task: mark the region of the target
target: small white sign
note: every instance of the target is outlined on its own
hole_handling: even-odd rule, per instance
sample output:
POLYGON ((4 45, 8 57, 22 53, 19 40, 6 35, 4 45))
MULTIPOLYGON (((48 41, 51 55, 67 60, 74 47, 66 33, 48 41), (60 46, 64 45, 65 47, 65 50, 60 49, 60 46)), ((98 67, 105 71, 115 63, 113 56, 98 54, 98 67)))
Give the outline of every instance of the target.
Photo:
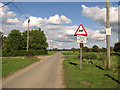
POLYGON ((111 28, 106 28, 106 35, 111 35, 111 28))
POLYGON ((86 36, 78 35, 77 36, 77 42, 80 43, 86 43, 86 36))

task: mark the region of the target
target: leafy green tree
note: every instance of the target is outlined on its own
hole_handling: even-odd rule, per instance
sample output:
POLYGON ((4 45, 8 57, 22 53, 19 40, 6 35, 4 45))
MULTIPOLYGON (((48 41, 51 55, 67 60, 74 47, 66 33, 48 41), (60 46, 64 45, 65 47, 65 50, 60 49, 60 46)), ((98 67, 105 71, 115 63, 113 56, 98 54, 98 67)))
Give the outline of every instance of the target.
POLYGON ((72 46, 71 51, 75 52, 77 50, 73 47, 72 46))
MULTIPOLYGON (((29 40, 29 49, 33 49, 38 50, 36 49, 45 50, 48 46, 47 40, 43 31, 42 32, 40 28, 39 30, 34 30, 30 31, 29 40)), ((26 49, 27 39, 27 31, 23 32, 23 36, 22 34, 23 40, 23 49, 26 49)))
POLYGON ((86 46, 84 47, 83 48, 83 52, 90 52, 90 49, 86 46))
POLYGON ((95 52, 99 52, 100 50, 98 46, 96 45, 95 44, 92 48, 92 51, 95 52))
POLYGON ((58 49, 56 48, 54 48, 53 51, 58 51, 58 49))
POLYGON ((116 42, 118 43, 115 43, 113 50, 116 52, 120 52, 120 42, 116 42))
POLYGON ((21 50, 22 48, 22 39, 21 32, 18 30, 14 30, 9 33, 7 39, 6 37, 6 42, 5 46, 6 50, 10 51, 13 50, 21 50))
POLYGON ((0 50, 2 46, 2 40, 3 34, 0 30, 0 50))
POLYGON ((8 37, 4 36, 2 38, 2 49, 5 50, 6 50, 6 46, 5 48, 6 44, 6 40, 7 38, 8 37))
POLYGON ((108 50, 106 48, 102 47, 101 52, 106 52, 108 50))

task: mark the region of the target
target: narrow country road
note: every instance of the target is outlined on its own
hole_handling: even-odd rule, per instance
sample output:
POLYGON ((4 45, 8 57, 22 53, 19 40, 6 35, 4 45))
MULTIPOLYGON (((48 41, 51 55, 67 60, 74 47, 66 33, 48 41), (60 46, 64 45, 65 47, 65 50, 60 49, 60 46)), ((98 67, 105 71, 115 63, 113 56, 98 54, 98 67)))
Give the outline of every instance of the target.
POLYGON ((19 71, 3 80, 3 88, 65 88, 64 81, 64 75, 63 70, 62 63, 64 59, 60 52, 59 52, 55 54, 44 58, 39 62, 30 67, 28 66, 29 67, 25 70, 19 72, 19 71))

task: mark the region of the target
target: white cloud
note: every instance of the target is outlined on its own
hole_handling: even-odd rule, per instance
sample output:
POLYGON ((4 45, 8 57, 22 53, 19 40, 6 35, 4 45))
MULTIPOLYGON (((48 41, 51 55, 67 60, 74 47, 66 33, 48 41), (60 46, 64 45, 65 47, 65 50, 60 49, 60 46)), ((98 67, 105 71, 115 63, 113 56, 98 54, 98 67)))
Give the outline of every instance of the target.
POLYGON ((89 42, 102 41, 104 41, 106 37, 105 33, 102 33, 98 30, 95 31, 87 29, 89 30, 87 30, 88 34, 88 38, 89 42))
POLYGON ((117 38, 116 43, 120 41, 118 40, 117 38))
POLYGON ((57 44, 60 46, 63 44, 61 43, 57 44))
MULTIPOLYGON (((99 8, 98 6, 94 7, 88 7, 84 5, 80 6, 82 7, 82 14, 87 17, 92 19, 97 22, 98 22, 104 26, 105 28, 106 22, 106 8, 99 8)), ((110 24, 112 28, 112 31, 117 33, 118 31, 118 7, 110 7, 110 24)))
MULTIPOLYGON (((0 8, 0 13, 3 19, 4 18, 8 18, 16 16, 16 15, 13 11, 9 11, 9 9, 6 5, 5 7, 0 8)), ((0 7, 4 5, 3 3, 0 3, 0 7)))
POLYGON ((13 18, 15 19, 9 19, 8 18, 7 23, 18 23, 19 22, 18 18, 13 18))
POLYGON ((63 15, 59 16, 57 13, 55 16, 50 16, 49 19, 45 18, 44 17, 44 22, 47 24, 51 24, 55 25, 66 24, 73 22, 65 16, 63 15))
MULTIPOLYGON (((39 17, 36 17, 30 16, 29 20, 30 18, 30 28, 34 28, 35 27, 40 28, 40 27, 42 23, 43 19, 39 17)), ((28 27, 28 19, 24 21, 23 26, 24 27, 28 27)))
MULTIPOLYGON (((49 19, 45 18, 43 19, 40 17, 36 17, 30 16, 29 20, 30 18, 30 27, 32 28, 37 27, 41 27, 41 25, 46 24, 44 25, 50 24, 48 25, 53 25, 55 28, 56 30, 57 26, 54 25, 59 25, 68 24, 72 22, 72 21, 65 16, 63 15, 59 16, 57 13, 55 16, 50 16, 49 19)), ((23 26, 26 27, 28 26, 28 19, 24 21, 23 26)), ((45 26, 50 29, 52 27, 50 26, 45 26)), ((58 28, 59 28, 60 27, 58 27, 58 28)))
MULTIPOLYGON (((46 35, 49 37, 47 38, 54 41, 52 42, 62 42, 66 43, 70 42, 74 43, 72 42, 76 42, 76 37, 74 35, 75 31, 77 30, 78 26, 72 26, 58 25, 53 26, 55 25, 49 25, 43 28, 44 31, 45 29, 46 35), (54 29, 56 28, 59 30, 54 29)), ((87 39, 88 37, 88 42, 91 42, 104 41, 106 37, 105 33, 102 33, 102 31, 96 30, 92 30, 85 27, 88 33, 87 39)))

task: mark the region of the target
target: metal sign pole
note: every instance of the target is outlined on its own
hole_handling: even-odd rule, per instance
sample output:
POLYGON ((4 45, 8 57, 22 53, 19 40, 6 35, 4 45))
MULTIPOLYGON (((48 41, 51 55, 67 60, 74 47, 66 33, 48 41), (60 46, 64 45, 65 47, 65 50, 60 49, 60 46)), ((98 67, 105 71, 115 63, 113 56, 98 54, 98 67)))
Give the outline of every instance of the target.
POLYGON ((80 43, 80 69, 82 69, 82 51, 83 43, 80 43))
POLYGON ((82 47, 80 47, 80 69, 82 69, 82 47))

